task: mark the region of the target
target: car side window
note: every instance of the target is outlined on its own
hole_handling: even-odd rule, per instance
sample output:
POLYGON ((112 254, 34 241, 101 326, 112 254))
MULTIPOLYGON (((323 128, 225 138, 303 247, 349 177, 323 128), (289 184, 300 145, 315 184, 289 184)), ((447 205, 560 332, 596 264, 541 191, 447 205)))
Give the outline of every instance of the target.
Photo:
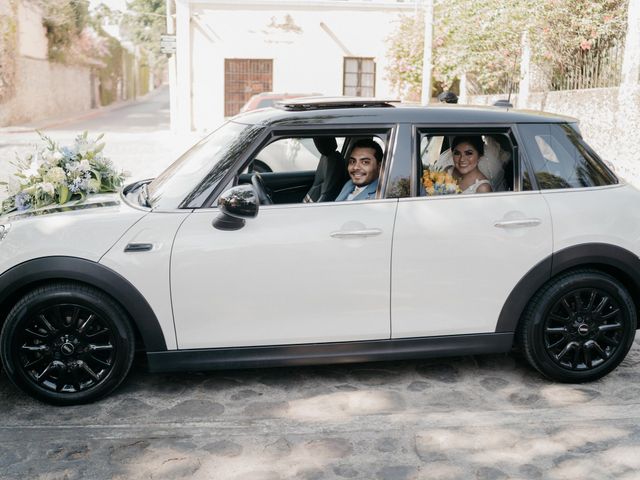
POLYGON ((606 166, 588 147, 575 131, 569 125, 551 124, 523 124, 518 127, 521 132, 534 174, 540 189, 582 188, 615 184, 617 180, 606 166))
POLYGON ((513 146, 507 133, 488 133, 453 131, 433 133, 427 131, 419 132, 417 153, 420 159, 417 163, 418 173, 419 196, 429 196, 464 193, 468 194, 509 191, 514 190, 513 146))
MULTIPOLYGON (((356 148, 364 142, 373 142, 383 158, 385 154, 390 132, 386 129, 382 130, 343 129, 337 130, 307 131, 304 136, 289 136, 286 131, 273 131, 271 140, 257 149, 240 169, 240 174, 236 175, 233 184, 252 184, 261 194, 261 204, 290 204, 330 202, 356 199, 352 194, 357 189, 353 187, 345 199, 339 198, 342 191, 350 180, 348 165, 356 148)), ((363 197, 357 200, 377 198, 378 193, 377 182, 373 182, 372 178, 380 173, 384 161, 376 162, 375 172, 368 171, 366 165, 358 170, 355 180, 372 187, 363 190, 363 197)), ((359 158, 359 162, 364 163, 365 159, 359 158)))
MULTIPOLYGON (((265 173, 272 172, 286 172, 315 171, 321 158, 321 154, 315 146, 312 138, 305 138, 292 137, 288 138, 281 138, 274 141, 266 146, 257 154, 247 169, 253 172, 265 173)), ((340 150, 344 142, 344 137, 336 137, 337 149, 340 150)))

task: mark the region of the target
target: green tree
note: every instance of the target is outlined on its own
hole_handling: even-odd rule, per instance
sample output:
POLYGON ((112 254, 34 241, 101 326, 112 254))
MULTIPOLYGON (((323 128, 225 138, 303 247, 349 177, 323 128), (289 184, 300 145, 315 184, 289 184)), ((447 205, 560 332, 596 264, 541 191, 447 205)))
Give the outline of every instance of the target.
MULTIPOLYGON (((450 89, 464 72, 467 76, 472 90, 476 93, 498 93, 506 90, 510 82, 518 79, 522 33, 528 32, 534 62, 547 78, 561 75, 573 66, 584 52, 596 49, 605 49, 625 35, 627 0, 436 0, 434 10, 433 75, 437 89, 450 89)), ((422 54, 417 52, 423 48, 423 21, 421 15, 402 17, 396 30, 389 39, 390 69, 387 76, 400 94, 419 91, 421 83, 422 54)))
POLYGON ((135 45, 140 46, 146 53, 149 64, 148 67, 157 74, 163 69, 166 62, 166 56, 160 52, 160 37, 166 30, 166 4, 165 0, 132 0, 127 3, 127 11, 123 12, 120 26, 122 35, 129 40, 135 45))
POLYGON ((43 13, 43 24, 46 30, 49 47, 48 55, 50 60, 61 62, 70 62, 77 61, 72 52, 75 43, 82 33, 84 29, 90 25, 90 16, 87 2, 83 0, 30 0, 39 7, 43 13))

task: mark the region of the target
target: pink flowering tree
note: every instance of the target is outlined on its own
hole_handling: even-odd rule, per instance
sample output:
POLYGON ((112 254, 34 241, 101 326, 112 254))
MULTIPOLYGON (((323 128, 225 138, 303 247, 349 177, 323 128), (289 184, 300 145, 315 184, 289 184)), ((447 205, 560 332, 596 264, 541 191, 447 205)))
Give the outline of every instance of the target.
MULTIPOLYGON (((518 81, 522 33, 528 32, 534 62, 542 73, 549 78, 562 74, 572 67, 585 52, 595 53, 594 49, 605 50, 625 35, 627 0, 435 0, 434 14, 433 61, 433 78, 436 91, 451 89, 464 72, 467 76, 472 93, 501 93, 508 90, 510 83, 518 81)), ((396 29, 388 39, 389 68, 387 77, 403 98, 420 97, 424 22, 421 12, 416 15, 401 17, 396 29)))

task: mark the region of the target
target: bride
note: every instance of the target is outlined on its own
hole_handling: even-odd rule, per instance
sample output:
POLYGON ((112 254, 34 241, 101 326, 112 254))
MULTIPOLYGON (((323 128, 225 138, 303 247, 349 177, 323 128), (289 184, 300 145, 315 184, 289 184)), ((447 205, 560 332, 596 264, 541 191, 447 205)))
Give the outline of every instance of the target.
POLYGON ((467 136, 463 137, 455 137, 452 142, 451 149, 454 167, 452 174, 459 186, 462 194, 484 193, 492 191, 491 183, 478 167, 479 160, 484 154, 484 144, 481 136, 467 136))

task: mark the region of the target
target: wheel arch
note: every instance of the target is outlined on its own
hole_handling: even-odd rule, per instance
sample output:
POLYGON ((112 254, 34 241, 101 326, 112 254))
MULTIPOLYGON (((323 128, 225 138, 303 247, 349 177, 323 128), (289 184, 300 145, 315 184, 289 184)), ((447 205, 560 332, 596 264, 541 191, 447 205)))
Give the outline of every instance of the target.
POLYGON ((531 269, 518 283, 510 293, 501 311, 496 328, 496 333, 515 332, 526 306, 538 290, 551 279, 568 271, 583 268, 589 268, 601 271, 610 275, 622 283, 632 296, 636 311, 640 312, 640 257, 621 247, 609 244, 599 243, 586 243, 559 250, 543 260, 531 269))
POLYGON ((54 256, 28 260, 13 267, 0 275, 0 327, 4 322, 10 310, 22 296, 32 289, 52 281, 73 281, 94 287, 108 295, 124 309, 131 319, 132 326, 142 342, 146 351, 167 351, 165 338, 157 318, 147 301, 131 283, 119 274, 105 266, 93 261, 76 257, 54 256))

